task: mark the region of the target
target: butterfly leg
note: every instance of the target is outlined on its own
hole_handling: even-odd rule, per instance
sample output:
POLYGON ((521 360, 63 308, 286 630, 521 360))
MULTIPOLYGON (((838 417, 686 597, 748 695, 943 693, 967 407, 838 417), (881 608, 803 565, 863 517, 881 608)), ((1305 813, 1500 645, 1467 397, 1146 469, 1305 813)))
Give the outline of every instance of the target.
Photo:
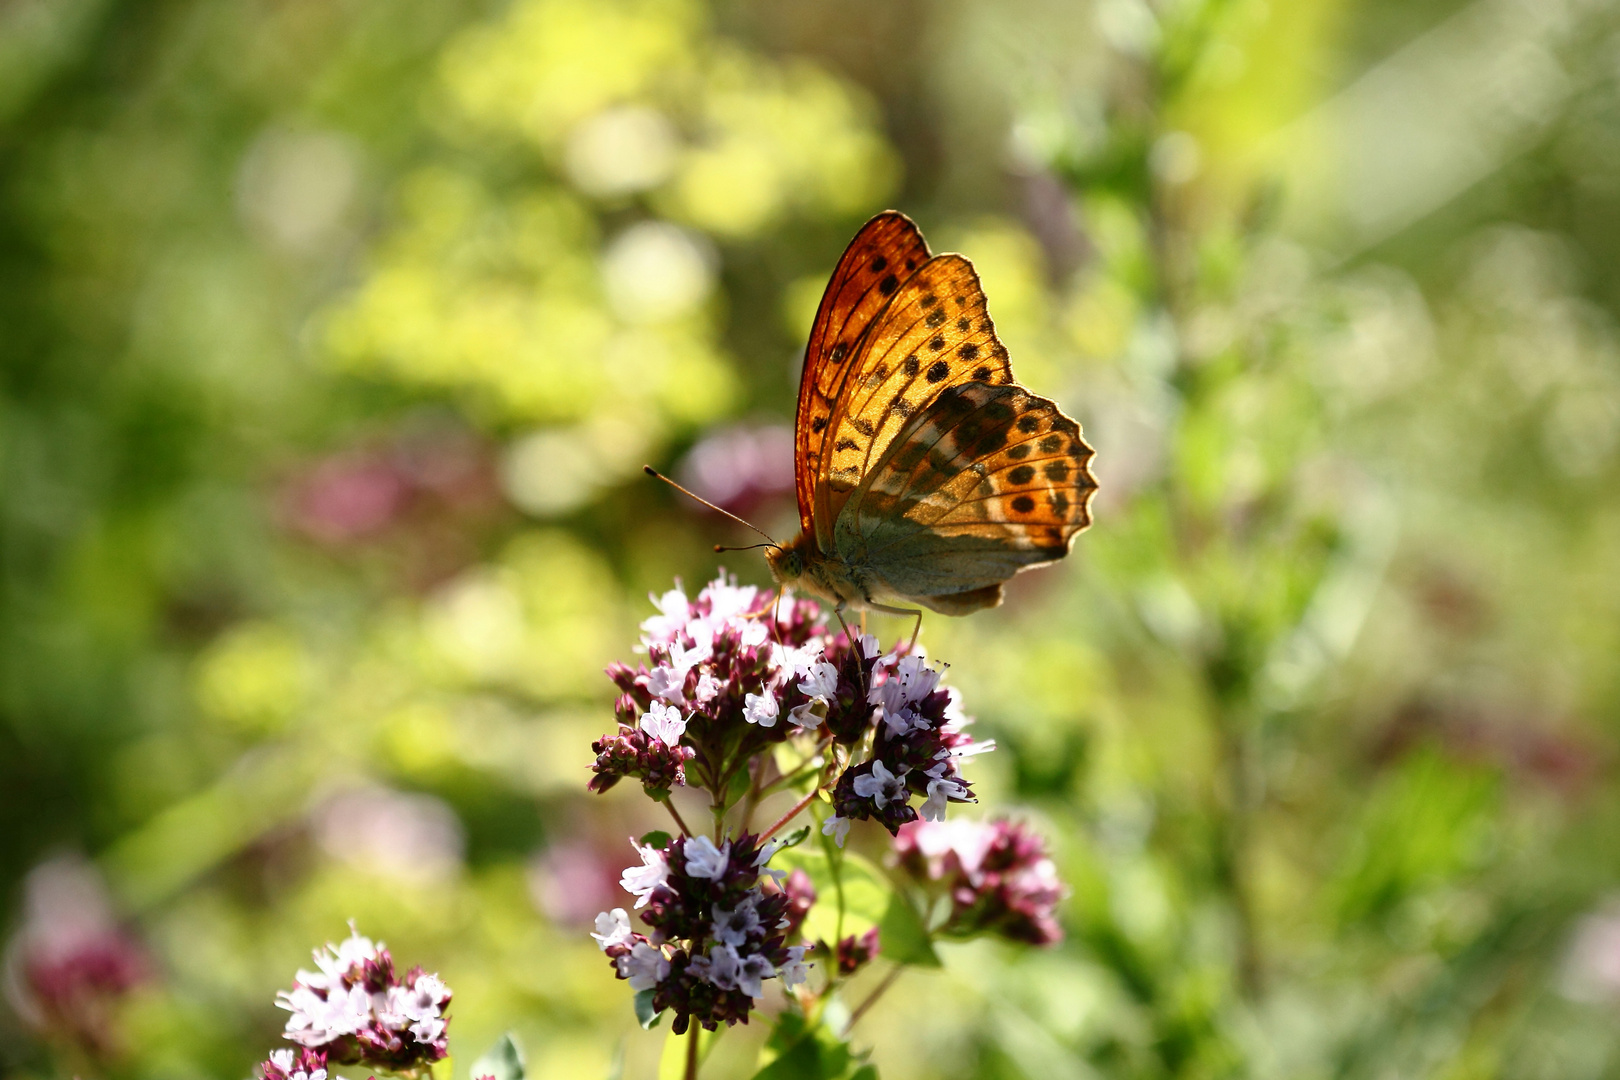
POLYGON ((914 618, 914 626, 908 644, 908 652, 914 649, 919 634, 923 612, 919 609, 907 609, 892 607, 868 601, 865 607, 870 610, 901 616, 909 616, 914 618))

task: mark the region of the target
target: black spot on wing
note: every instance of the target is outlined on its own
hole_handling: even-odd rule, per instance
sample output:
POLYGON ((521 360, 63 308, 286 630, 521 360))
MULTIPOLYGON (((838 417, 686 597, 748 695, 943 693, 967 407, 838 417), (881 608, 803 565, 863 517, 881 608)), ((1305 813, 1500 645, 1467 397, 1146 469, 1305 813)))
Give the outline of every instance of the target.
POLYGON ((931 365, 926 374, 927 380, 931 383, 937 383, 945 379, 949 373, 949 366, 943 361, 937 361, 931 365))
POLYGON ((1017 486, 1023 486, 1028 484, 1033 480, 1035 473, 1034 467, 1029 465, 1020 465, 1009 471, 1008 478, 1011 483, 1017 486))
POLYGON ((1032 512, 1035 507, 1034 499, 1027 495, 1020 495, 1012 500, 1011 505, 1016 512, 1026 514, 1032 512))

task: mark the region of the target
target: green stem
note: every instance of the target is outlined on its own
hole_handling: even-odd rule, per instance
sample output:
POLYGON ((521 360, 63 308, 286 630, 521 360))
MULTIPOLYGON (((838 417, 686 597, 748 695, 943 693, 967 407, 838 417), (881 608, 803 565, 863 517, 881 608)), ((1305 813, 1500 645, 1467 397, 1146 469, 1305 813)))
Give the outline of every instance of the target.
POLYGON ((702 1030, 701 1024, 693 1022, 690 1030, 691 1034, 687 1049, 685 1072, 685 1080, 697 1080, 699 1064, 699 1042, 702 1030))

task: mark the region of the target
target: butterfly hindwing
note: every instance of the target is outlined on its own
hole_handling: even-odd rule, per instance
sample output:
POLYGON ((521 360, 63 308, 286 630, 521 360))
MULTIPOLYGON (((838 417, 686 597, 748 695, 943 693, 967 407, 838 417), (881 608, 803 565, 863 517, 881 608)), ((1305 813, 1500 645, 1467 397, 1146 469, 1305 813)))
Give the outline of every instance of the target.
POLYGON ((911 420, 947 389, 968 382, 1005 385, 1013 382, 1007 350, 997 339, 980 282, 970 262, 957 254, 933 258, 902 284, 869 331, 833 411, 830 446, 824 449, 822 468, 828 493, 824 501, 832 515, 911 420))
POLYGON ((834 511, 820 512, 816 505, 818 483, 824 472, 824 450, 835 407, 875 319, 901 287, 930 257, 926 242, 915 225, 906 216, 890 210, 871 219, 852 240, 835 269, 822 298, 808 342, 798 401, 795 444, 796 488, 802 530, 810 536, 818 523, 824 544, 830 544, 834 511))
POLYGON ((943 609, 972 609, 994 603, 992 588, 1021 569, 1064 557, 1074 536, 1090 523, 1089 500, 1097 485, 1088 467, 1093 452, 1081 436, 1079 425, 1050 402, 1016 386, 971 382, 949 387, 907 425, 849 499, 834 533, 839 558, 868 567, 883 591, 943 609))

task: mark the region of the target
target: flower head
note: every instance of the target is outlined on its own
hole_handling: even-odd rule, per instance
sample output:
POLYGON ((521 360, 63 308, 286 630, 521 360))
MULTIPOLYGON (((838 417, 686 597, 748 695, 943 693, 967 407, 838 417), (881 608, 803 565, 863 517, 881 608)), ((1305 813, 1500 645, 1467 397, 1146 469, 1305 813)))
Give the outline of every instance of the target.
POLYGON ((326 1080, 328 1074, 326 1067, 326 1054, 320 1051, 303 1048, 296 1051, 290 1048, 280 1048, 269 1052, 266 1059, 259 1067, 259 1072, 263 1080, 326 1080))
MULTIPOLYGON (((365 938, 351 928, 351 936, 341 943, 313 953, 318 972, 298 971, 292 990, 279 991, 276 1004, 290 1013, 283 1035, 307 1050, 321 1052, 323 1068, 326 1060, 357 1063, 396 1072, 441 1060, 447 1054, 446 1031, 449 1018, 444 1014, 452 995, 439 977, 415 967, 401 978, 396 975, 391 955, 382 943, 365 938)), ((311 1074, 305 1080, 323 1080, 311 1074)))
POLYGON ((901 828, 894 843, 900 866, 917 881, 950 898, 951 911, 940 933, 963 938, 986 932, 1037 945, 1051 945, 1063 939, 1054 911, 1066 892, 1040 837, 1023 824, 1008 821, 915 822, 901 828))
POLYGON ((674 1031, 684 1032, 693 1019, 709 1029, 747 1019, 766 982, 783 971, 803 981, 803 948, 787 946, 784 929, 793 925, 788 915, 792 898, 767 874, 765 864, 775 848, 746 833, 717 844, 707 837, 675 838, 663 849, 642 848, 643 866, 626 871, 626 877, 645 889, 638 907, 646 907, 640 919, 651 929, 649 934, 634 932, 623 910, 599 915, 595 938, 614 966, 616 974, 638 990, 654 990, 653 1008, 675 1012, 674 1031))

